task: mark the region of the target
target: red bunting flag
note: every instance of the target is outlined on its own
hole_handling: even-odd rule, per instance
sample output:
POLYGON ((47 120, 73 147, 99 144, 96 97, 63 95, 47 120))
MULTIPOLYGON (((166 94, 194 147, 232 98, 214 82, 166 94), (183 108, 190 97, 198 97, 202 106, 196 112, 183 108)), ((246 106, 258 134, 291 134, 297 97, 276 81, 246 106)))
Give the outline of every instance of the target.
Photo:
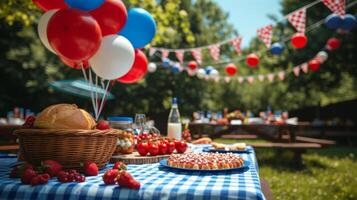
POLYGON ((273 27, 272 25, 267 25, 269 26, 266 26, 257 30, 257 34, 260 40, 263 41, 268 48, 271 46, 272 35, 272 31, 273 27))
POLYGON ((288 21, 294 26, 297 31, 301 33, 305 33, 306 17, 306 8, 302 8, 300 9, 295 11, 287 16, 288 21))
POLYGON ((264 81, 265 77, 265 76, 261 74, 259 75, 258 76, 258 80, 262 82, 264 81))
POLYGON ((251 85, 254 81, 254 77, 253 76, 249 76, 248 78, 247 76, 247 80, 251 85))
POLYGON ((300 67, 298 66, 293 68, 293 72, 295 76, 299 76, 300 71, 300 67))
POLYGON ((244 82, 244 77, 238 77, 238 81, 240 84, 244 82))
POLYGON ((162 52, 161 53, 162 59, 167 58, 169 54, 169 51, 164 49, 160 51, 162 52))
POLYGON ((273 82, 275 74, 268 74, 267 77, 270 82, 273 82))
POLYGON ((305 63, 300 66, 303 72, 306 73, 308 72, 308 65, 309 64, 305 63))
POLYGON ((202 60, 201 49, 199 48, 195 49, 192 50, 192 55, 196 61, 200 64, 202 63, 202 60))
POLYGON ((183 63, 184 57, 184 51, 182 50, 176 50, 175 52, 176 58, 180 61, 178 62, 183 63))
POLYGON ((345 14, 345 0, 323 0, 323 3, 332 11, 337 14, 341 16, 344 16, 345 14))
POLYGON ((154 55, 156 53, 156 49, 154 48, 150 48, 149 51, 149 55, 150 57, 154 55))
POLYGON ((212 45, 208 47, 210 52, 211 57, 215 60, 213 61, 218 61, 220 56, 220 44, 216 44, 212 45))
POLYGON ((241 49, 242 37, 239 36, 237 37, 232 40, 231 39, 231 43, 235 49, 237 53, 237 54, 241 54, 241 49))
POLYGON ((285 78, 285 73, 286 72, 282 71, 278 73, 278 76, 280 80, 284 80, 285 78))

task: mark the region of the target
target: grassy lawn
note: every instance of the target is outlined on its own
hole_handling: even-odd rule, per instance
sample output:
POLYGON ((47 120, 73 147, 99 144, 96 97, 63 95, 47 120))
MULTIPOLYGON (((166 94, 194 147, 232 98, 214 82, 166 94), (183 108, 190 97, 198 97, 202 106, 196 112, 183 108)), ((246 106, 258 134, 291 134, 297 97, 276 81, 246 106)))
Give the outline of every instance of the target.
MULTIPOLYGON (((348 200, 357 199, 357 148, 346 147, 342 146, 336 146, 328 148, 316 150, 309 150, 303 157, 303 162, 304 166, 302 169, 296 167, 293 161, 293 154, 287 151, 278 156, 274 150, 268 150, 258 149, 256 152, 260 169, 260 177, 268 181, 273 194, 274 198, 278 200, 303 200, 307 199, 312 200, 323 200, 327 199, 332 200, 348 200)), ((231 143, 238 142, 238 140, 217 139, 216 142, 231 143)), ((253 142, 249 141, 244 142, 253 142)))

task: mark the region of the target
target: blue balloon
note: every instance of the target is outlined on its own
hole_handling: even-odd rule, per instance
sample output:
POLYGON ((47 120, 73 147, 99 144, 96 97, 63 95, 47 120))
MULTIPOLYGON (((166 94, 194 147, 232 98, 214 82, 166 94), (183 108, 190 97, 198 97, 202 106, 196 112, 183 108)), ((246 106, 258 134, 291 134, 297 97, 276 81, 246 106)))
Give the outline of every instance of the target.
POLYGON ((162 61, 163 67, 168 68, 166 67, 170 67, 171 63, 170 59, 166 58, 165 57, 162 61))
POLYGON ((341 27, 340 27, 341 29, 349 31, 356 27, 357 24, 356 17, 350 14, 346 14, 342 20, 343 20, 342 23, 341 27))
POLYGON ((207 66, 205 69, 206 74, 209 75, 210 73, 214 68, 213 66, 207 66))
POLYGON ((341 17, 338 15, 334 13, 332 14, 330 14, 325 20, 325 24, 328 28, 332 29, 336 29, 340 27, 343 21, 341 17))
POLYGON ((270 50, 273 55, 279 55, 283 52, 284 46, 279 43, 275 43, 271 46, 270 50))
POLYGON ((81 10, 88 11, 93 10, 101 6, 104 2, 104 0, 65 0, 65 3, 71 7, 72 8, 76 8, 81 10))
POLYGON ((128 11, 128 17, 126 23, 124 27, 118 34, 123 36, 127 38, 132 44, 134 48, 141 48, 145 46, 151 42, 155 35, 156 31, 156 23, 154 19, 150 13, 145 10, 141 8, 133 8, 128 11))

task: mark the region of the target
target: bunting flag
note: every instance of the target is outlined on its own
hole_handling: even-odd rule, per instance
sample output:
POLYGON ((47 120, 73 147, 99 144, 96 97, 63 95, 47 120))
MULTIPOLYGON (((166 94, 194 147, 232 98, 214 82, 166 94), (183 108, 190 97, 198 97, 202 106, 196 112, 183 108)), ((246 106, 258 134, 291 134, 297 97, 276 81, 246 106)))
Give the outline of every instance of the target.
POLYGON ((300 72, 300 67, 298 66, 293 68, 293 72, 296 77, 299 76, 300 72))
POLYGON ((229 83, 231 79, 229 78, 231 77, 226 76, 224 79, 226 83, 229 83))
POLYGON ((238 55, 239 54, 240 56, 241 52, 241 49, 242 37, 239 36, 237 37, 232 40, 231 39, 231 43, 235 49, 238 55))
POLYGON ((162 50, 161 51, 161 55, 162 59, 167 58, 169 54, 169 51, 164 49, 162 50))
POLYGON ((300 66, 302 70, 304 73, 308 73, 308 65, 309 64, 305 63, 300 66))
POLYGON ((238 81, 240 84, 244 82, 244 77, 238 77, 238 81))
POLYGON ((345 14, 345 0, 322 0, 325 5, 333 12, 341 16, 344 16, 345 14))
POLYGON ((259 39, 263 42, 264 42, 267 47, 270 48, 271 44, 272 36, 272 32, 273 26, 271 25, 267 25, 269 26, 266 26, 257 30, 257 34, 259 39))
POLYGON ((213 61, 218 61, 220 56, 220 44, 215 44, 213 45, 212 45, 208 47, 209 49, 209 50, 211 57, 215 60, 213 61))
POLYGON ((214 78, 214 80, 217 84, 220 80, 220 77, 218 76, 214 78))
POLYGON ((149 51, 149 56, 151 57, 156 53, 156 49, 154 48, 150 48, 149 51))
POLYGON ((285 78, 285 71, 282 71, 278 73, 278 76, 280 80, 284 80, 285 78))
POLYGON ((259 75, 258 76, 258 80, 262 82, 264 81, 265 77, 265 76, 261 74, 259 75))
POLYGON ((254 81, 254 77, 253 76, 249 76, 248 78, 247 76, 247 80, 251 85, 254 81))
POLYGON ((270 82, 273 82, 274 78, 275 75, 273 74, 268 74, 267 77, 270 82))
POLYGON ((202 60, 201 49, 199 48, 195 49, 192 50, 192 55, 196 61, 200 64, 202 63, 202 60))
POLYGON ((178 62, 183 63, 184 59, 184 51, 182 50, 176 50, 175 52, 176 58, 180 61, 178 62))
POLYGON ((305 33, 306 17, 306 8, 302 8, 296 11, 295 11, 287 16, 288 21, 294 26, 297 31, 301 33, 305 33))

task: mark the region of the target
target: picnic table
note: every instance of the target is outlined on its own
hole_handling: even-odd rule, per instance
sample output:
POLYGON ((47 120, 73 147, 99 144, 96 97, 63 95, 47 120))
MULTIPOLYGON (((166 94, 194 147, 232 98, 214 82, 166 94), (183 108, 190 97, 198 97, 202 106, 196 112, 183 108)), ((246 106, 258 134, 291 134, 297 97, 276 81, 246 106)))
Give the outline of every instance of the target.
MULTIPOLYGON (((128 165, 128 170, 141 184, 140 190, 133 190, 122 188, 117 185, 104 185, 101 177, 106 169, 101 170, 99 175, 94 177, 87 177, 86 182, 82 183, 60 183, 55 179, 51 179, 46 185, 33 186, 21 184, 20 180, 8 178, 11 165, 15 163, 17 158, 6 157, 0 158, 0 199, 100 199, 252 199, 259 200, 265 198, 262 192, 255 153, 252 147, 248 147, 249 153, 241 154, 242 158, 250 161, 249 168, 227 172, 189 172, 171 169, 163 167, 158 164, 128 165)), ((192 150, 199 153, 204 146, 200 145, 195 145, 192 150)), ((111 168, 113 164, 108 164, 106 168, 111 168)))

